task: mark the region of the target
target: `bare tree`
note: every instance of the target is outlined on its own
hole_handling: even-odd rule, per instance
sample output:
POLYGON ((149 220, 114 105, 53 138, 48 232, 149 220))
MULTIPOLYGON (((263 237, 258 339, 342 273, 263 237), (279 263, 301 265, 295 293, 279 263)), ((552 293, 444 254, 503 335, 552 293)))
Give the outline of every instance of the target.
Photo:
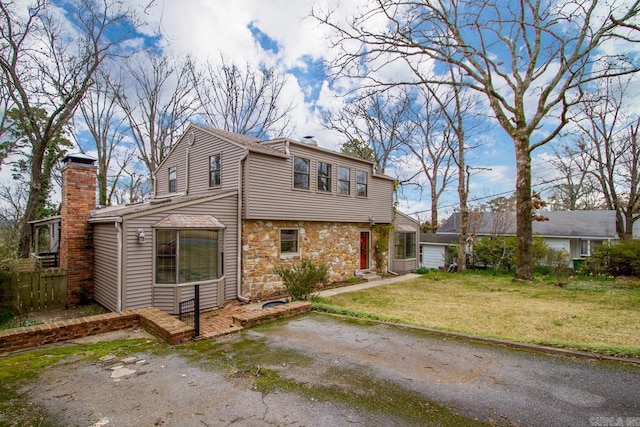
POLYGON ((270 135, 281 137, 288 136, 291 131, 290 127, 293 104, 284 100, 283 90, 287 82, 286 77, 279 75, 274 68, 266 68, 254 69, 247 63, 244 71, 235 64, 229 64, 225 58, 221 57, 220 64, 215 64, 210 61, 205 62, 201 83, 197 87, 198 96, 203 108, 205 121, 212 127, 260 138, 266 138, 270 135))
POLYGON ((636 43, 640 34, 638 27, 639 1, 600 1, 596 0, 552 2, 548 1, 524 0, 517 2, 461 0, 410 1, 376 0, 370 10, 361 13, 347 22, 339 22, 331 13, 311 12, 315 17, 335 30, 338 36, 333 46, 341 52, 333 63, 336 74, 364 78, 370 86, 425 83, 432 84, 464 85, 482 94, 492 115, 513 142, 516 155, 516 176, 518 253, 515 279, 533 280, 533 253, 531 171, 531 154, 535 149, 552 141, 569 121, 572 107, 582 99, 584 86, 603 78, 636 72, 638 68, 630 45, 636 43), (387 66, 397 66, 397 60, 404 61, 417 79, 402 81, 386 79, 381 71, 387 66), (464 77, 463 81, 452 80, 448 72, 438 73, 443 65, 453 65, 464 77))
POLYGON ((0 71, 13 107, 18 113, 17 122, 21 129, 29 130, 26 134, 31 148, 29 197, 20 224, 21 233, 19 256, 28 257, 31 237, 30 221, 36 218, 38 206, 42 198, 43 163, 46 151, 51 148, 52 142, 69 123, 77 106, 93 82, 93 77, 100 64, 108 57, 117 53, 118 44, 129 35, 122 29, 131 28, 130 13, 122 8, 119 2, 95 2, 91 0, 77 0, 66 4, 67 21, 61 22, 53 4, 42 0, 37 0, 27 10, 21 2, 0 2, 0 71), (41 121, 38 116, 43 110, 47 116, 41 121))
POLYGON ((602 194, 590 171, 592 162, 591 156, 585 151, 567 145, 560 148, 554 148, 554 156, 549 162, 561 176, 551 187, 550 203, 552 208, 558 210, 590 210, 602 208, 602 194))
POLYGON ((585 102, 581 119, 577 123, 582 132, 583 138, 579 146, 583 156, 587 156, 592 164, 588 172, 596 179, 607 208, 616 211, 616 228, 620 238, 631 239, 633 224, 640 216, 640 145, 639 136, 640 118, 629 115, 625 107, 629 102, 629 80, 608 79, 601 82, 600 90, 594 94, 591 102, 585 102))
POLYGON ((90 88, 79 108, 81 117, 94 143, 84 147, 79 142, 78 145, 85 151, 92 149, 96 149, 98 169, 97 173, 98 205, 111 205, 111 200, 123 170, 129 162, 134 152, 123 147, 122 141, 125 137, 124 128, 124 117, 120 116, 117 101, 117 93, 122 93, 122 82, 112 82, 107 72, 103 71, 96 76, 94 87, 90 88), (121 159, 114 169, 115 158, 121 159))
POLYGON ((451 149, 455 135, 449 122, 445 119, 443 110, 431 92, 420 86, 417 91, 419 95, 416 100, 410 103, 408 118, 412 127, 407 131, 404 146, 418 163, 420 167, 420 174, 411 179, 422 189, 421 176, 425 176, 431 202, 431 226, 435 233, 438 227, 438 204, 443 193, 455 177, 455 167, 451 149))
POLYGON ((403 128, 408 120, 408 114, 411 100, 403 90, 400 95, 389 92, 372 92, 346 104, 342 110, 334 114, 328 113, 324 115, 323 125, 328 129, 336 131, 343 135, 347 141, 343 147, 343 152, 374 161, 379 173, 384 173, 391 155, 401 147, 404 141, 406 132, 403 128))
POLYGON ((121 91, 117 95, 118 103, 126 115, 130 135, 137 146, 137 154, 151 176, 153 189, 154 187, 154 173, 157 167, 161 163, 191 119, 195 116, 199 107, 196 95, 197 76, 194 72, 194 63, 191 57, 172 59, 145 51, 131 58, 124 68, 132 81, 125 81, 121 91))
MULTIPOLYGON (((443 119, 448 123, 451 133, 449 148, 454 162, 457 168, 457 190, 459 202, 459 218, 460 222, 458 248, 458 271, 466 270, 467 246, 470 236, 470 224, 468 200, 469 195, 470 167, 466 162, 467 152, 477 147, 470 145, 468 135, 478 130, 477 114, 472 111, 477 102, 476 97, 466 88, 461 85, 442 86, 426 85, 422 86, 432 95, 434 100, 440 105, 443 119)), ((450 65, 449 72, 452 81, 461 80, 462 76, 456 73, 456 69, 450 65)))
POLYGON ((127 168, 122 168, 122 179, 119 180, 117 186, 114 190, 113 194, 116 204, 133 203, 137 203, 142 201, 147 197, 151 190, 150 187, 150 178, 148 174, 142 175, 134 171, 131 171, 127 168))

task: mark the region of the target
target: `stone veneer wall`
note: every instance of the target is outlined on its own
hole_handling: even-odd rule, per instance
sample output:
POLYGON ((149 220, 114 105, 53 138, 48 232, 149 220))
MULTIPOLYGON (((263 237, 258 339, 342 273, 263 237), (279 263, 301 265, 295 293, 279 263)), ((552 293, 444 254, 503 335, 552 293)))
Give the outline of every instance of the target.
MULTIPOLYGON (((242 227, 242 272, 243 296, 255 301, 276 295, 284 290, 281 279, 273 271, 274 267, 298 262, 303 257, 312 259, 318 263, 327 264, 331 282, 338 282, 353 277, 359 268, 360 251, 359 246, 361 231, 371 231, 370 251, 374 250, 376 236, 369 223, 342 223, 320 222, 244 220, 242 227), (301 256, 281 258, 279 250, 280 232, 281 228, 299 228, 299 243, 301 256)), ((371 270, 375 268, 373 257, 370 257, 371 270)))

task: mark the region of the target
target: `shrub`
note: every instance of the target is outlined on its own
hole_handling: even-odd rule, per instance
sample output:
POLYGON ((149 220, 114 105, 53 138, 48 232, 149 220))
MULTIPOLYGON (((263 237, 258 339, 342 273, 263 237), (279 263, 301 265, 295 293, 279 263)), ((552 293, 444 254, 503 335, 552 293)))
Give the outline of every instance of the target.
POLYGON ((606 243, 597 247, 592 255, 586 259, 581 268, 581 272, 598 275, 623 276, 631 276, 640 277, 640 240, 625 240, 616 242, 606 243))
POLYGON ((317 264, 313 261, 304 257, 299 264, 288 267, 275 267, 274 273, 281 277, 285 287, 292 300, 306 300, 311 299, 314 286, 321 282, 325 286, 328 281, 328 269, 326 265, 322 264, 317 264))
POLYGON ((424 267, 420 267, 414 272, 418 274, 424 275, 428 274, 429 270, 428 268, 424 267))
POLYGON ((569 252, 564 249, 560 249, 548 248, 542 262, 544 266, 548 267, 552 273, 557 274, 564 274, 569 273, 571 260, 571 256, 569 252))
MULTIPOLYGON (((517 251, 517 238, 510 236, 496 236, 494 237, 483 237, 474 242, 472 255, 475 265, 480 265, 486 267, 493 267, 497 272, 504 271, 510 271, 516 263, 517 251)), ((543 238, 537 236, 533 238, 533 249, 532 247, 534 265, 539 265, 543 264, 549 250, 543 238)))

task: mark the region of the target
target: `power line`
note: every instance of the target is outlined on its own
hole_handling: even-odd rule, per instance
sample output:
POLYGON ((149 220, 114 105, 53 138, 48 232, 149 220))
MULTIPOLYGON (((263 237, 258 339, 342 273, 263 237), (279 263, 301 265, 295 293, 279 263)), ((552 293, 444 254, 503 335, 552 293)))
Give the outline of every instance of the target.
MULTIPOLYGON (((490 199, 504 195, 513 194, 514 190, 509 190, 504 192, 494 193, 486 196, 476 197, 467 201, 472 203, 487 199, 490 199)), ((532 188, 550 184, 558 182, 566 179, 566 177, 559 177, 553 179, 537 182, 539 183, 532 184, 532 188)), ((423 210, 407 213, 407 215, 416 215, 431 212, 431 208, 423 210)), ((439 207, 444 209, 459 206, 459 203, 453 203, 449 204, 446 204, 439 207)), ((570 177, 580 176, 578 175, 570 175, 570 177)))

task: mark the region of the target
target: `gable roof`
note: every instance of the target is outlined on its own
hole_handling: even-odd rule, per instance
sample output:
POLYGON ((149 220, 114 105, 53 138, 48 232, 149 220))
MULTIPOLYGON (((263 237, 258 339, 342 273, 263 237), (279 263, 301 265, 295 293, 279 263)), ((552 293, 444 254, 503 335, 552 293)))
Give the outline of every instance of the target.
POLYGON ((262 143, 263 140, 253 137, 210 127, 207 127, 195 124, 191 124, 190 127, 193 127, 207 133, 214 135, 243 148, 253 152, 280 157, 290 157, 285 153, 262 143))
MULTIPOLYGON (((539 213, 550 220, 546 221, 533 221, 533 234, 548 237, 569 237, 592 238, 617 239, 615 210, 596 210, 594 211, 557 211, 541 212, 539 213)), ((482 212, 476 220, 474 214, 470 214, 469 225, 469 232, 481 235, 492 235, 496 234, 511 235, 516 235, 516 216, 514 212, 482 212)), ((460 233, 460 224, 459 213, 455 213, 446 220, 438 230, 438 234, 460 233)))

